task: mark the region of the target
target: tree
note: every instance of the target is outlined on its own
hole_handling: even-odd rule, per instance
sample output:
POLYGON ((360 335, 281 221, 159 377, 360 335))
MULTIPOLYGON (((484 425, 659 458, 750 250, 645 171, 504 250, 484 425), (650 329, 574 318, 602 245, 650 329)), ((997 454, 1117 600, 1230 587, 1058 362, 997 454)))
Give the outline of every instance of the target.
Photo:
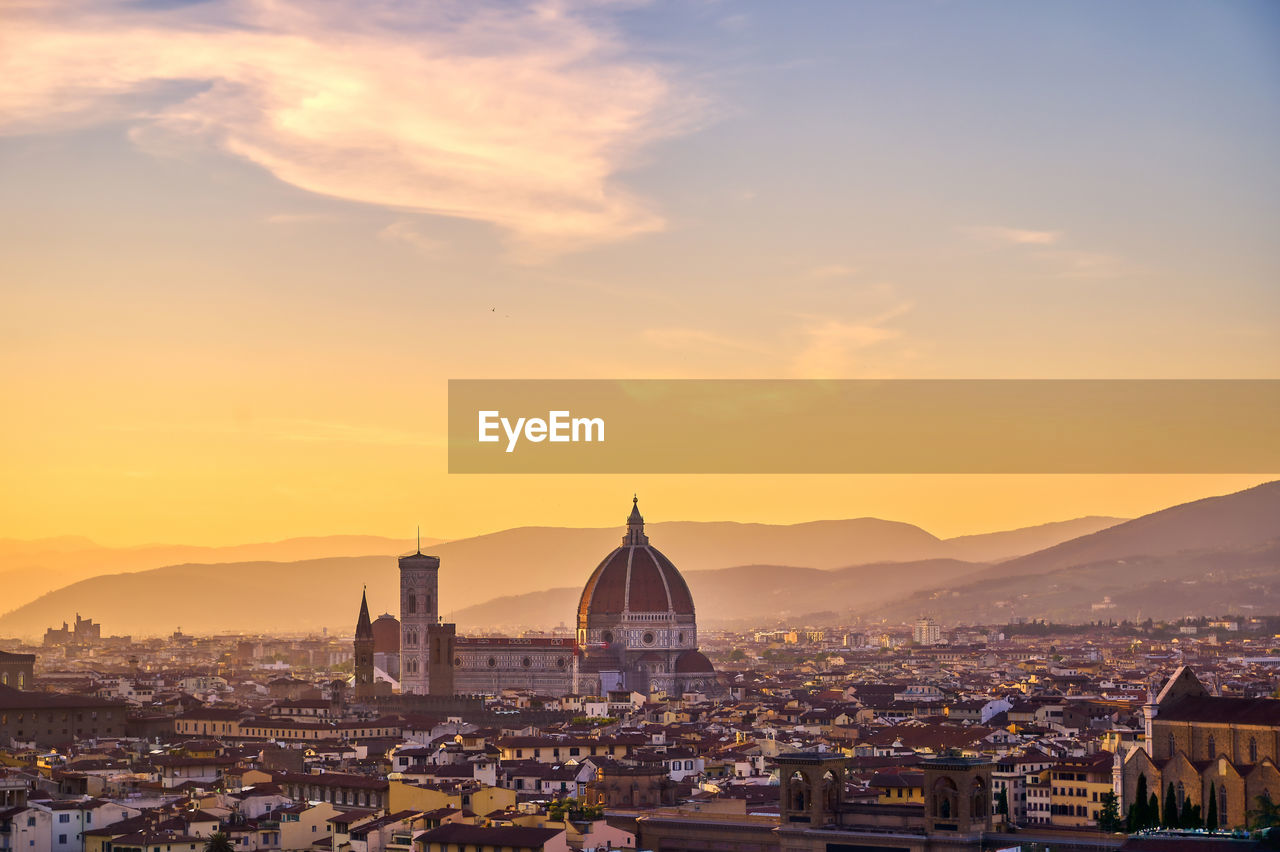
POLYGON ((1138 780, 1134 807, 1135 813, 1135 822, 1130 831, 1138 831, 1146 828, 1150 825, 1148 813, 1148 786, 1145 774, 1140 774, 1138 780))
POLYGON ((997 814, 1004 816, 1007 820, 1009 816, 1009 806, 1006 788, 1002 787, 997 798, 997 814))
POLYGON ((1219 820, 1217 802, 1217 797, 1215 785, 1211 783, 1208 796, 1208 802, 1205 823, 1205 827, 1211 831, 1215 831, 1219 826, 1219 820))
POLYGON ((1127 811, 1125 830, 1129 833, 1134 833, 1142 829, 1141 818, 1137 803, 1131 803, 1127 811))
POLYGON ((1269 795, 1258 795, 1255 800, 1257 805, 1255 809, 1249 811, 1247 815, 1249 828, 1254 829, 1262 829, 1280 825, 1280 809, 1272 800, 1269 795))
POLYGON ((1161 825, 1168 827, 1177 827, 1179 823, 1179 811, 1176 798, 1174 783, 1168 782, 1163 810, 1164 818, 1161 825))
POLYGON ((1148 827, 1157 827, 1163 824, 1161 820, 1160 809, 1160 804, 1156 792, 1151 791, 1148 801, 1148 808, 1147 819, 1148 827))
POLYGON ((204 852, 235 852, 234 847, 228 834, 222 831, 217 831, 209 836, 206 841, 204 847, 204 852))
POLYGON ((1099 829, 1106 832, 1116 832, 1121 830, 1122 826, 1119 811, 1118 798, 1114 792, 1108 791, 1100 797, 1101 807, 1097 821, 1099 829))

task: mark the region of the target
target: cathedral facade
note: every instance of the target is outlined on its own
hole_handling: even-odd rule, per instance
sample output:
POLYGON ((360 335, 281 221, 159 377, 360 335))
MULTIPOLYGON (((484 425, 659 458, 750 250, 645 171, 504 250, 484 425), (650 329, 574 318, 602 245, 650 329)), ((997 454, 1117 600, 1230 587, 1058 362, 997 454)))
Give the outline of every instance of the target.
MULTIPOLYGON (((504 689, 522 689, 549 696, 570 694, 603 695, 614 689, 679 694, 686 692, 720 693, 719 682, 711 662, 698 651, 695 609, 687 584, 671 561, 650 544, 635 499, 621 546, 608 554, 587 579, 577 610, 576 638, 458 637, 455 625, 440 622, 438 586, 440 559, 418 552, 400 558, 400 691, 405 694, 440 695, 496 694, 504 689)), ((357 632, 357 661, 370 645, 367 606, 363 601, 357 632)))

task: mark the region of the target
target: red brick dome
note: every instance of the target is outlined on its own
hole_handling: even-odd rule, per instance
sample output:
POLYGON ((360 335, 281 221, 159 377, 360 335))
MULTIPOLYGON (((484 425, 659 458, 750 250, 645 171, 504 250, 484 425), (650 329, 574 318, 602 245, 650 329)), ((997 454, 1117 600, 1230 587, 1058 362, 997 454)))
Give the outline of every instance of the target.
POLYGON ((383 614, 372 623, 375 653, 398 653, 400 649, 401 626, 399 620, 390 614, 383 614))
POLYGON ((649 544, 637 506, 634 502, 632 512, 628 520, 628 531, 622 545, 605 557, 586 582, 579 604, 578 615, 581 624, 590 615, 610 615, 624 613, 670 613, 689 616, 695 615, 693 601, 687 585, 678 570, 668 558, 649 544))
POLYGON ((706 656, 697 650, 688 650, 681 653, 676 660, 675 673, 714 673, 714 666, 706 656))

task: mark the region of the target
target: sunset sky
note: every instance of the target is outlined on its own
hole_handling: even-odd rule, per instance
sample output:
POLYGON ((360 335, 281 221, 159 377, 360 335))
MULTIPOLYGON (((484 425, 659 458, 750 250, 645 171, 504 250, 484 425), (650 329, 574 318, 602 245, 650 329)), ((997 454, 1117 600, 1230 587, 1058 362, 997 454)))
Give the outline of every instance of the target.
POLYGON ((1271 476, 826 476, 788 477, 448 476, 444 451, 448 378, 1280 378, 1280 4, 1263 2, 604 2, 401 2, 0 0, 0 389, 0 538, 83 534, 103 543, 226 543, 347 532, 455 537, 526 524, 620 524, 636 491, 651 519, 791 521, 875 514, 952 536, 1093 514, 1133 515, 1268 480, 1271 476))

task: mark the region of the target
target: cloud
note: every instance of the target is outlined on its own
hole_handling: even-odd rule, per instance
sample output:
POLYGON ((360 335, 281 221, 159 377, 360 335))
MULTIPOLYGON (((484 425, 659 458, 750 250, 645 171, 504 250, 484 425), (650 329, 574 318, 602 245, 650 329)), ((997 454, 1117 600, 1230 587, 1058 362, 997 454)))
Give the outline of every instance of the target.
POLYGON ((1064 235, 1059 231, 1034 230, 992 226, 980 226, 960 229, 965 233, 974 238, 1003 244, 1044 246, 1058 243, 1064 235))
POLYGON ((804 343, 794 358, 792 366, 795 374, 804 378, 847 378, 864 372, 856 357, 866 350, 883 343, 901 338, 901 330, 886 325, 892 320, 909 312, 915 306, 909 302, 900 302, 875 316, 854 320, 811 317, 809 324, 803 328, 804 343))
POLYGON ((405 244, 425 255, 437 255, 445 247, 441 241, 425 236, 417 230, 413 223, 407 220, 399 220, 384 228, 379 232, 378 237, 387 242, 405 244))
POLYGON ((716 349, 763 354, 767 354, 770 350, 765 347, 744 342, 701 329, 682 327, 649 328, 642 332, 643 339, 648 343, 660 347, 684 350, 692 348, 716 349))
POLYGON ((849 266, 838 264, 831 264, 812 268, 807 273, 809 278, 820 280, 828 280, 846 278, 850 277, 856 274, 857 270, 849 266))
POLYGON ((517 3, 443 0, 420 4, 287 0, 232 0, 149 10, 141 4, 109 6, 80 0, 11 3, 4 6, 5 35, 0 57, 0 133, 47 132, 110 120, 127 122, 140 142, 204 140, 258 165, 288 184, 325 196, 490 223, 535 254, 557 252, 660 230, 663 218, 616 183, 616 177, 648 142, 688 128, 697 104, 678 95, 661 69, 626 56, 593 4, 590 18, 563 2, 517 3))

